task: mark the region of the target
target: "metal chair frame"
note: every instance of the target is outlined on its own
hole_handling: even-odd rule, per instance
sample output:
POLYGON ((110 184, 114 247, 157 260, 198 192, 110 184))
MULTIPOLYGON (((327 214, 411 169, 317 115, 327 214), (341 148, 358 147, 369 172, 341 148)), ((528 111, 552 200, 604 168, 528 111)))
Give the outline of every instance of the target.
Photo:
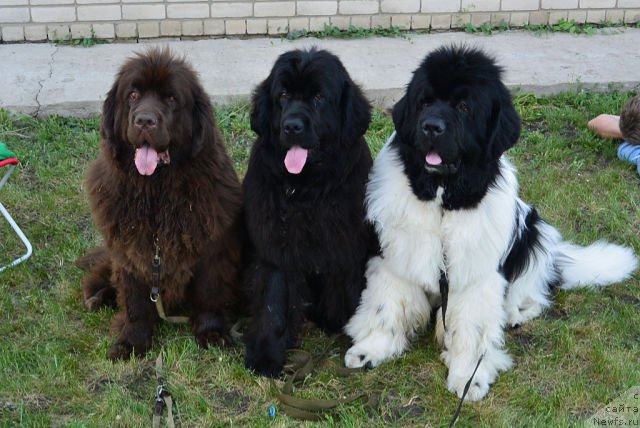
MULTIPOLYGON (((26 247, 26 253, 12 261, 12 262, 4 266, 0 267, 0 272, 1 272, 8 268, 16 265, 28 259, 32 254, 32 246, 30 242, 4 206, 0 201, 0 212, 8 222, 12 228, 26 247)), ((4 175, 0 181, 0 191, 5 184, 15 168, 18 162, 16 158, 4 159, 0 165, 1 168, 8 164, 8 168, 4 175)))

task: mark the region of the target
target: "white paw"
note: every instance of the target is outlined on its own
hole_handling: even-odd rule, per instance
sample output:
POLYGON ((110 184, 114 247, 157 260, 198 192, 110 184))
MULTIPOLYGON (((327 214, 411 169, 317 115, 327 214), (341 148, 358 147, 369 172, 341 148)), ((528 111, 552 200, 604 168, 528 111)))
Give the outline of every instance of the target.
MULTIPOLYGON (((485 397, 489 390, 490 384, 479 368, 472 380, 468 391, 465 397, 465 401, 477 401, 485 397)), ((450 372, 447 381, 447 387, 449 391, 455 394, 460 398, 462 398, 465 387, 471 376, 471 373, 461 376, 450 372)))
POLYGON ((358 346, 354 346, 348 350, 345 356, 345 366, 349 368, 372 368, 377 366, 380 362, 365 350, 358 346))
POLYGON ((523 304, 519 307, 515 306, 506 308, 507 320, 509 326, 514 327, 519 326, 532 319, 540 315, 544 308, 542 305, 534 302, 528 302, 528 304, 523 304))
POLYGON ((477 401, 483 398, 488 392, 490 387, 495 381, 499 372, 508 370, 512 365, 512 360, 504 350, 496 348, 491 348, 485 352, 485 356, 479 364, 477 359, 470 360, 464 356, 458 356, 458 358, 453 358, 453 354, 444 352, 441 354, 446 363, 449 367, 449 372, 447 380, 447 387, 450 392, 454 393, 460 398, 462 398, 465 386, 471 378, 469 389, 465 397, 465 401, 477 401), (473 373, 477 366, 475 374, 473 373))
POLYGON ((349 368, 358 368, 362 367, 369 368, 373 368, 393 357, 401 354, 404 350, 404 346, 400 347, 397 340, 391 335, 379 332, 374 332, 363 340, 357 343, 348 350, 345 356, 345 365, 349 368))

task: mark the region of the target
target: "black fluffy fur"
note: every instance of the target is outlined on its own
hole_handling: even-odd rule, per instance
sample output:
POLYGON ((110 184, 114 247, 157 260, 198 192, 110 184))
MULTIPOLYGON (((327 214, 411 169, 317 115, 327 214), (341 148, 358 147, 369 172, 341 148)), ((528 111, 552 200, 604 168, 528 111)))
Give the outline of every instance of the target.
POLYGON ((516 221, 514 233, 515 238, 512 246, 501 268, 504 276, 509 282, 513 282, 527 269, 531 252, 542 245, 539 240, 540 234, 537 225, 542 221, 536 209, 532 207, 524 219, 524 224, 519 224, 519 220, 516 221))
POLYGON ((372 227, 364 219, 364 200, 365 186, 372 159, 363 136, 371 119, 371 107, 359 88, 351 79, 338 58, 326 51, 313 49, 308 51, 294 50, 280 56, 267 79, 258 86, 252 100, 251 127, 259 135, 253 147, 243 186, 246 204, 245 219, 254 250, 252 263, 246 274, 249 295, 252 300, 253 316, 244 338, 246 349, 245 365, 261 375, 277 376, 283 368, 286 348, 296 345, 303 320, 310 319, 327 333, 339 332, 354 312, 365 284, 364 269, 368 255, 378 247, 372 227), (308 159, 301 173, 293 174, 285 170, 284 161, 287 151, 294 144, 309 150, 308 159), (295 119, 304 129, 295 135, 285 132, 283 123, 295 119))
POLYGON ((463 47, 443 47, 428 55, 416 71, 404 97, 393 108, 393 119, 397 134, 393 142, 398 148, 413 191, 419 199, 427 201, 435 198, 438 186, 444 187, 443 208, 451 210, 475 207, 482 199, 499 173, 499 159, 503 152, 515 144, 520 134, 520 119, 511 102, 510 94, 499 78, 502 71, 493 60, 481 51, 463 47), (432 150, 437 151, 445 163, 455 165, 459 170, 454 174, 437 174, 425 170, 425 156, 432 150), (445 132, 440 136, 433 138, 423 135, 421 124, 429 120, 441 120, 445 126, 445 132))

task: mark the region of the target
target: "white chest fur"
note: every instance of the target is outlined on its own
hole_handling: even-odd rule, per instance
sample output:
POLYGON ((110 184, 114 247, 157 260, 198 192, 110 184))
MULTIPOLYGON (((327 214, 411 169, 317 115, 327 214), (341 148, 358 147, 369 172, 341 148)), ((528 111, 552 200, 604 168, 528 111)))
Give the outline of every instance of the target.
POLYGON ((446 270, 451 288, 463 287, 484 275, 495 273, 503 260, 505 249, 509 248, 514 229, 517 187, 514 170, 506 158, 501 159, 501 175, 478 206, 472 209, 446 210, 442 208, 442 188, 438 189, 437 197, 432 201, 421 201, 414 194, 395 148, 387 143, 380 153, 372 170, 367 190, 367 216, 375 224, 387 265, 397 275, 422 286, 425 291, 438 293, 440 272, 446 270))

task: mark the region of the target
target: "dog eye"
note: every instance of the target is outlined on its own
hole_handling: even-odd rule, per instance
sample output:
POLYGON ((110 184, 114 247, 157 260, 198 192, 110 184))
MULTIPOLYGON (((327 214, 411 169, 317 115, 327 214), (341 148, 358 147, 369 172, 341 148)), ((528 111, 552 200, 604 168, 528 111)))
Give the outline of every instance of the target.
POLYGON ((175 106, 177 102, 174 96, 170 96, 166 98, 166 102, 172 107, 174 107, 175 106))
POLYGON ((458 103, 456 107, 459 111, 466 113, 468 113, 470 109, 467 103, 463 101, 462 101, 458 103))
POLYGON ((319 93, 315 95, 313 100, 316 107, 318 107, 323 101, 324 103, 325 98, 322 94, 319 93))
POLYGON ((140 99, 140 94, 137 90, 133 90, 129 95, 128 97, 130 102, 134 102, 140 99))
POLYGON ((280 94, 280 99, 282 100, 286 100, 290 99, 290 94, 285 90, 283 90, 280 94))

